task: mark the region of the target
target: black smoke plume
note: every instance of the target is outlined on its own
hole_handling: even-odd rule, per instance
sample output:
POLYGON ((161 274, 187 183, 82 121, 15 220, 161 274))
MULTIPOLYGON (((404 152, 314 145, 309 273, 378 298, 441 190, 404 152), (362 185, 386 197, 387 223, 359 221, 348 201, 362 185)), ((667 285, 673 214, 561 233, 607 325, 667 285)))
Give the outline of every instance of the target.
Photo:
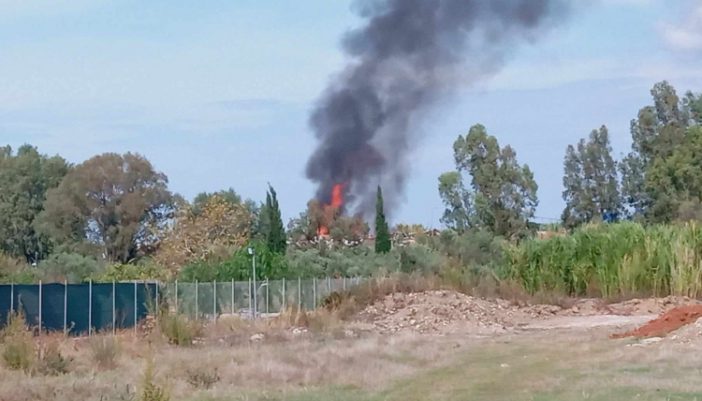
POLYGON ((515 45, 526 40, 533 40, 542 29, 552 25, 564 16, 566 0, 378 0, 356 2, 355 6, 366 23, 361 28, 349 32, 342 41, 343 48, 350 60, 349 64, 331 83, 322 95, 311 116, 310 123, 320 143, 308 162, 306 175, 318 185, 316 196, 320 202, 329 203, 334 184, 344 184, 345 199, 355 211, 369 216, 374 209, 376 185, 382 185, 386 203, 391 204, 401 196, 408 170, 408 159, 413 142, 417 139, 416 124, 429 107, 453 93, 456 87, 467 85, 496 72, 515 45))

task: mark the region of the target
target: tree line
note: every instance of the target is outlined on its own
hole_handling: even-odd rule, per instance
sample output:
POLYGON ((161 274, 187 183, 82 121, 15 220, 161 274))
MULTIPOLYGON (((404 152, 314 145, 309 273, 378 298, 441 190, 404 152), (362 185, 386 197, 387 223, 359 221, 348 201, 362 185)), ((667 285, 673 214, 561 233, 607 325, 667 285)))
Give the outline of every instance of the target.
MULTIPOLYGON (((156 170, 144 156, 133 153, 120 154, 112 153, 101 154, 75 165, 58 156, 46 156, 30 145, 23 145, 15 151, 9 146, 0 149, 0 278, 16 272, 32 275, 23 265, 39 266, 41 272, 53 271, 46 279, 82 281, 101 269, 104 276, 115 279, 158 275, 172 278, 182 274, 196 279, 209 274, 228 274, 234 278, 248 275, 250 260, 245 248, 254 247, 262 261, 264 275, 283 274, 287 267, 285 256, 289 241, 301 247, 314 245, 322 218, 319 203, 312 202, 300 218, 291 220, 287 231, 283 222, 277 192, 268 185, 264 202, 243 199, 232 189, 199 194, 190 202, 169 190, 167 176, 156 170)), ((335 209, 331 235, 337 239, 367 236, 369 229, 360 217, 345 217, 335 209)), ((382 193, 378 187, 378 253, 389 252, 389 233, 383 210, 382 193)))
MULTIPOLYGON (((618 161, 613 156, 607 127, 603 125, 575 144, 567 147, 564 158, 563 197, 566 204, 561 216, 563 226, 572 229, 586 223, 608 221, 633 220, 645 223, 664 223, 702 219, 702 96, 689 92, 680 98, 673 86, 665 81, 655 84, 651 91, 653 103, 642 108, 631 122, 632 150, 618 161)), ((445 225, 459 232, 479 228, 510 239, 518 239, 526 236, 538 202, 537 191, 538 187, 528 166, 519 164, 516 159, 516 153, 510 146, 500 147, 496 138, 488 134, 483 125, 474 125, 466 136, 459 136, 454 145, 455 170, 439 176, 439 193, 446 207, 442 220, 445 225)))
MULTIPOLYGON (((90 278, 108 280, 159 278, 208 281, 248 278, 251 259, 246 248, 254 247, 261 266, 259 276, 273 278, 306 276, 366 274, 391 270, 437 270, 441 265, 463 266, 471 259, 483 264, 500 259, 496 241, 519 242, 533 233, 538 186, 528 165, 518 163, 516 151, 510 145, 503 145, 479 123, 457 138, 453 146, 455 170, 440 175, 437 189, 446 207, 441 220, 447 228, 439 238, 426 238, 424 227, 399 225, 390 231, 386 218, 382 189, 378 187, 372 247, 367 246, 371 226, 359 216, 343 214, 341 209, 312 200, 297 217, 283 224, 277 191, 269 184, 263 202, 243 198, 232 189, 200 193, 190 202, 168 188, 168 178, 139 153, 105 153, 74 165, 59 156, 47 156, 31 145, 0 148, 0 280, 31 281, 36 279, 82 281, 90 278), (328 235, 319 237, 321 227, 328 235)), ((635 220, 645 224, 702 219, 702 97, 689 92, 680 98, 671 85, 663 81, 652 88, 653 104, 643 107, 631 124, 632 151, 618 160, 613 157, 607 126, 599 127, 565 151, 564 164, 562 225, 571 229, 589 222, 635 220)))

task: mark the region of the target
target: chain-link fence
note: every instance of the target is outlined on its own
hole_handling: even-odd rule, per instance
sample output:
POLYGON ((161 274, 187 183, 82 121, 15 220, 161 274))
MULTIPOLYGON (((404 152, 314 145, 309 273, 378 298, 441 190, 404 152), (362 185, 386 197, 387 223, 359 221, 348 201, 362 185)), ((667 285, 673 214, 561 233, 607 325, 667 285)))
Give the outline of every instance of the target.
POLYGON ((318 308, 323 299, 333 292, 340 292, 366 281, 362 278, 353 278, 340 278, 281 280, 248 281, 244 282, 235 281, 225 282, 189 283, 168 283, 161 286, 163 299, 171 311, 183 314, 192 318, 212 318, 225 314, 233 314, 250 317, 255 314, 263 316, 280 312, 288 307, 295 306, 309 310, 318 308))
POLYGON ((224 314, 234 314, 247 317, 275 314, 289 307, 295 306, 309 310, 319 307, 323 299, 333 292, 343 291, 366 282, 364 278, 327 278, 323 279, 272 280, 237 282, 179 283, 136 282, 122 283, 50 284, 26 285, 5 284, 0 286, 0 325, 4 324, 11 313, 21 312, 29 325, 43 331, 63 331, 67 334, 80 335, 103 331, 132 328, 158 304, 174 312, 198 319, 211 319, 224 314))

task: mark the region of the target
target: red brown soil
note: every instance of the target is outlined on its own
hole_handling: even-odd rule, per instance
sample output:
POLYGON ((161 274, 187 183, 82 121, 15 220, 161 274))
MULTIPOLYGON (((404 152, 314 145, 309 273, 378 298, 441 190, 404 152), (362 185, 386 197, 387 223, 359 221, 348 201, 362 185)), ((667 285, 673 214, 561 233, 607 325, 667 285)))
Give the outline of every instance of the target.
POLYGON ((674 308, 664 313, 657 318, 636 329, 623 333, 612 335, 612 338, 637 337, 662 337, 684 326, 695 322, 698 318, 702 317, 702 305, 687 305, 674 308))

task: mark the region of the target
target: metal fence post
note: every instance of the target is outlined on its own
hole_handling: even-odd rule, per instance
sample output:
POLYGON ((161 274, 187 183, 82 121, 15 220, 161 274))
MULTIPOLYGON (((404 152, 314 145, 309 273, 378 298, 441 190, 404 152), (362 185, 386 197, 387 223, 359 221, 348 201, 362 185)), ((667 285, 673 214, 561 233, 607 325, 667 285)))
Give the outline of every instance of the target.
POLYGON ((64 335, 67 335, 67 310, 68 290, 68 284, 66 279, 64 282, 64 294, 63 315, 63 327, 64 335))
POLYGON ((155 293, 156 313, 158 313, 160 310, 160 283, 159 281, 155 281, 154 283, 155 293))
POLYGON ((265 307, 266 313, 267 315, 269 312, 269 280, 270 279, 266 278, 266 303, 265 307))
POLYGON ((346 277, 345 275, 342 279, 342 290, 345 291, 346 291, 347 287, 346 282, 346 277))
POLYGON ((251 278, 249 278, 248 283, 249 297, 248 295, 249 305, 249 313, 250 313, 252 318, 254 318, 252 306, 253 299, 253 295, 251 289, 251 278))
POLYGON ((234 287, 235 289, 235 283, 233 278, 231 281, 231 314, 234 315, 235 311, 235 292, 234 287))
POLYGON ((302 307, 302 302, 301 283, 301 277, 298 277, 298 293, 297 291, 298 299, 298 309, 301 309, 302 307))
POLYGON ((116 298, 116 294, 115 289, 116 291, 116 285, 114 280, 113 279, 112 286, 112 330, 113 336, 115 335, 116 331, 116 298))
POLYGON ((175 313, 176 315, 179 313, 178 306, 178 280, 175 280, 175 313))
POLYGON ((90 336, 92 332, 92 280, 90 280, 89 283, 89 299, 88 320, 88 336, 90 336))
POLYGON ((43 290, 42 280, 39 280, 39 299, 38 316, 38 320, 39 332, 41 335, 42 329, 42 316, 43 290))
POLYGON ((199 317, 199 298, 198 294, 199 288, 198 280, 196 280, 195 283, 195 319, 198 319, 199 317))
POLYGON ((216 322, 217 319, 217 286, 216 288, 217 283, 215 279, 213 282, 213 317, 216 322))
POLYGON ((282 280, 282 305, 281 305, 283 312, 286 308, 287 303, 286 294, 286 280, 284 277, 282 280))
POLYGON ((138 331, 138 321, 137 323, 138 315, 138 285, 137 281, 134 281, 134 311, 133 309, 134 315, 134 334, 137 335, 138 331))
POLYGON ((317 307, 317 284, 316 277, 314 277, 313 280, 313 309, 314 311, 317 307))
POLYGON ((10 312, 13 313, 14 313, 14 283, 11 283, 10 302, 10 312))

